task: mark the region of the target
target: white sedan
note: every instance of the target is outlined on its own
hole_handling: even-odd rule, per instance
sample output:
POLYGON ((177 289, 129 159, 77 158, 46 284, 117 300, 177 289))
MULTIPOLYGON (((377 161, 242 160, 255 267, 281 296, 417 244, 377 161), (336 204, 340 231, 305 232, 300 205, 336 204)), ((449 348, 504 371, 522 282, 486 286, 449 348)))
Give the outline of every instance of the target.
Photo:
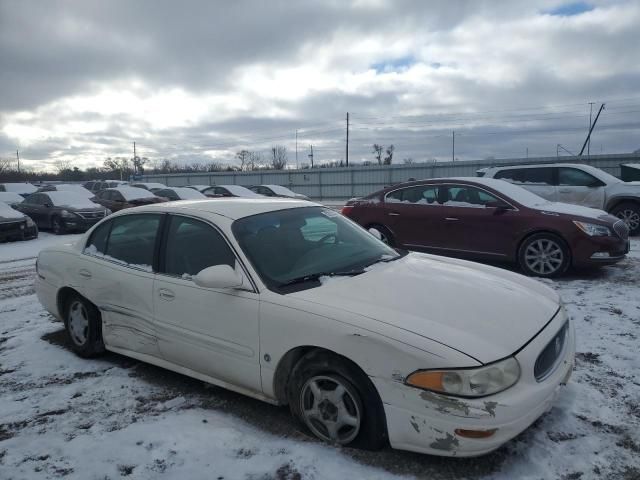
POLYGON ((418 253, 398 253, 343 216, 314 203, 288 199, 227 199, 172 202, 128 209, 104 219, 74 244, 46 248, 38 256, 36 290, 44 307, 64 323, 75 352, 87 358, 111 350, 276 404, 288 404, 293 414, 319 439, 335 444, 377 449, 388 443, 395 448, 439 455, 473 456, 490 452, 523 431, 548 409, 571 374, 574 356, 574 331, 557 294, 540 283, 517 274, 487 266, 418 253))

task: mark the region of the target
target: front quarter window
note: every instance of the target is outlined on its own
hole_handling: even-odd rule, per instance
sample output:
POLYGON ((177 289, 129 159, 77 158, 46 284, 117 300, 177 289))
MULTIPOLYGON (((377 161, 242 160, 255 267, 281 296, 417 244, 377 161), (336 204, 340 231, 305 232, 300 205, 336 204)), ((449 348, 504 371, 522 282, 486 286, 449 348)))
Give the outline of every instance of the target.
POLYGON ((289 293, 291 284, 295 282, 295 289, 309 288, 320 286, 320 277, 335 275, 356 275, 364 272, 365 268, 376 262, 392 260, 401 257, 398 253, 374 237, 361 227, 334 211, 320 207, 305 207, 264 213, 236 220, 232 226, 232 230, 240 246, 264 282, 270 289, 280 293, 289 293))

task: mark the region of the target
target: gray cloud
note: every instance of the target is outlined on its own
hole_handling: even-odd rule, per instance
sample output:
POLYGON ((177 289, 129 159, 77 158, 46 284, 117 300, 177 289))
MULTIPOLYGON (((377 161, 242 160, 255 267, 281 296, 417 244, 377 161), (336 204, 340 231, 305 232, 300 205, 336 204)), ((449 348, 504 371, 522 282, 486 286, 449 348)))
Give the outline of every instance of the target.
POLYGON ((127 155, 134 139, 148 156, 177 158, 185 161, 232 160, 234 151, 243 148, 266 151, 273 142, 285 143, 291 151, 298 128, 300 153, 312 142, 319 160, 338 160, 344 157, 344 114, 352 111, 351 159, 371 158, 371 143, 396 144, 396 158, 450 158, 451 129, 459 133, 459 158, 511 156, 529 150, 532 155, 554 154, 557 143, 578 146, 586 133, 587 101, 629 100, 609 104, 596 135, 605 151, 618 152, 640 148, 638 134, 640 69, 635 48, 640 42, 637 26, 640 10, 632 1, 595 1, 593 10, 579 16, 557 18, 544 14, 564 4, 559 1, 516 1, 498 5, 490 1, 425 2, 417 0, 395 1, 224 2, 122 1, 45 2, 0 0, 0 156, 8 156, 18 145, 28 159, 46 162, 65 155, 84 165, 101 163, 105 156, 127 155), (99 98, 106 91, 131 92, 132 98, 152 102, 146 114, 132 101, 131 111, 114 110, 96 100, 94 108, 77 108, 72 98, 99 98), (154 103, 154 97, 174 89, 184 92, 191 104, 172 105, 177 116, 201 103, 205 111, 172 123, 158 117, 172 115, 154 103), (383 72, 370 70, 375 65, 391 65, 383 72))

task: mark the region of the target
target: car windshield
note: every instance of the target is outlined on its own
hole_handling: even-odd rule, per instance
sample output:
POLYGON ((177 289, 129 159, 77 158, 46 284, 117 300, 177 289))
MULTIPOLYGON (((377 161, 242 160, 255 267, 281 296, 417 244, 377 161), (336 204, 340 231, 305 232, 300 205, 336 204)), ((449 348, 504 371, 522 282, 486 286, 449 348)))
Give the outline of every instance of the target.
POLYGON ((233 223, 232 230, 242 249, 264 282, 271 289, 285 294, 294 284, 296 289, 320 286, 320 276, 343 275, 356 275, 363 272, 363 269, 376 262, 393 260, 400 257, 400 254, 377 239, 361 227, 334 211, 321 207, 308 207, 276 211, 255 215, 237 220, 233 223))

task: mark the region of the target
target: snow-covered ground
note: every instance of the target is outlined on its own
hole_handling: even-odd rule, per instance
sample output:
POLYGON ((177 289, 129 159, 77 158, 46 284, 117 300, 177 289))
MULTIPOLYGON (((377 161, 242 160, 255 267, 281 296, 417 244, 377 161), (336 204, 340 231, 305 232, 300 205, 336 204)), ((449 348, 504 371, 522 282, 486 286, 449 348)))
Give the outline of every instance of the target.
POLYGON ((82 360, 69 351, 61 325, 44 312, 33 293, 34 259, 41 247, 57 242, 75 240, 76 236, 55 237, 44 232, 38 240, 0 245, 0 479, 53 478, 98 479, 128 477, 138 479, 172 478, 187 479, 369 479, 410 478, 451 479, 455 478, 540 479, 639 479, 640 469, 640 240, 634 240, 630 257, 618 265, 546 283, 560 291, 576 324, 578 358, 573 378, 552 411, 540 419, 532 428, 493 454, 475 459, 440 458, 394 451, 368 452, 328 447, 302 434, 286 408, 279 408, 111 353, 98 360, 82 360))

